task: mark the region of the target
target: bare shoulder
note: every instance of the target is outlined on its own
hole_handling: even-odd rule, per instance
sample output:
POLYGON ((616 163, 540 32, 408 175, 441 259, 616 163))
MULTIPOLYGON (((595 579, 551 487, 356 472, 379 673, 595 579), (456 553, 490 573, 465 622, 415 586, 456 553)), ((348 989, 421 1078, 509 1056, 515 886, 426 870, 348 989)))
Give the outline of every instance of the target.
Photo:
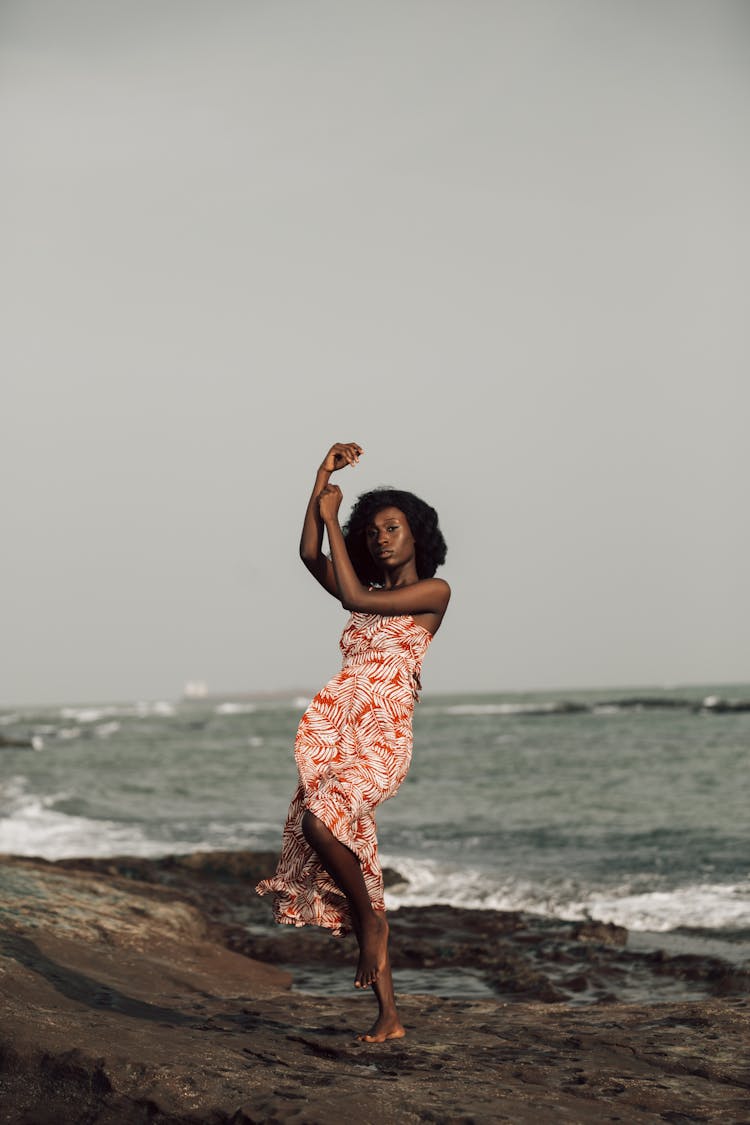
POLYGON ((451 590, 449 583, 444 579, 436 577, 423 579, 422 582, 431 584, 436 589, 441 589, 445 591, 449 597, 451 590))
POLYGON ((421 580, 420 584, 429 589, 440 601, 443 607, 446 607, 451 597, 451 588, 447 581, 441 578, 434 577, 421 580))

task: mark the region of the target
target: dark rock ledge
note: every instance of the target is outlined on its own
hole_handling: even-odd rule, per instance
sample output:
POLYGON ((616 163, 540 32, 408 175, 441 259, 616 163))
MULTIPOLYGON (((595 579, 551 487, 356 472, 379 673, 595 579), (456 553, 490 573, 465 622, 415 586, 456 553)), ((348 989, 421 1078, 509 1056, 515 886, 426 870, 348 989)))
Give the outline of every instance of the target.
POLYGON ((628 953, 624 931, 595 924, 547 924, 519 915, 431 908, 393 913, 394 957, 402 963, 441 966, 472 963, 491 981, 498 998, 462 1000, 410 994, 399 998, 408 1038, 377 1046, 359 1045, 354 1036, 370 1024, 374 1002, 367 995, 316 997, 290 991, 290 973, 251 956, 289 963, 310 958, 351 960, 351 945, 303 930, 268 934, 268 905, 251 894, 254 881, 269 871, 270 856, 210 853, 157 861, 125 860, 48 862, 0 858, 0 1118, 2 1125, 169 1125, 287 1122, 327 1125, 356 1118, 359 1125, 473 1122, 551 1123, 750 1122, 750 1011, 744 974, 706 958, 640 958, 628 953), (617 998, 666 978, 695 1000, 625 1003, 617 998))

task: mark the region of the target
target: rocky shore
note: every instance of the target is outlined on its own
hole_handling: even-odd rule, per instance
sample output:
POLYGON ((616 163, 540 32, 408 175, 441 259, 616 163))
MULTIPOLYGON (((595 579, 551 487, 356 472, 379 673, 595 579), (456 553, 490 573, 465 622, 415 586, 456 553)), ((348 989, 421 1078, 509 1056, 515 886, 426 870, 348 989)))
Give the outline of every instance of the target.
POLYGON ((275 856, 258 853, 203 853, 157 860, 130 859, 46 861, 0 857, 0 1124, 5 1125, 106 1125, 289 1122, 326 1125, 356 1116, 360 1125, 400 1122, 750 1122, 750 1012, 747 971, 714 956, 630 948, 625 930, 592 922, 562 923, 518 914, 434 906, 391 912, 392 954, 397 979, 425 981, 433 974, 453 974, 454 996, 447 998, 411 988, 398 999, 408 1038, 376 1046, 357 1043, 356 1034, 370 1024, 375 1004, 369 995, 310 994, 299 990, 352 975, 352 944, 309 929, 271 928, 269 904, 251 890, 273 867, 275 856), (475 982, 463 998, 454 994, 463 972, 475 982))

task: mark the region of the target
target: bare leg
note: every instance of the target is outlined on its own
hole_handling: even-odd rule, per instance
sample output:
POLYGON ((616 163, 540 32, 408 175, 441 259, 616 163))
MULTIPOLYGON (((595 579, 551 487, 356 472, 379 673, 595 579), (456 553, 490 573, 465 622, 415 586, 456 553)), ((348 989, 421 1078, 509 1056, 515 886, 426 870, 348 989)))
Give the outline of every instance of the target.
POLYGON ((396 1010, 390 961, 388 956, 385 967, 372 987, 377 995, 379 1007, 379 1017, 368 1033, 357 1037, 361 1041, 368 1043, 379 1043, 390 1039, 403 1038, 406 1033, 396 1010))
POLYGON ((315 815, 307 809, 302 816, 301 827, 306 839, 318 856, 323 867, 331 876, 348 901, 360 951, 359 961, 355 978, 355 987, 365 988, 375 984, 388 963, 387 943, 388 939, 388 926, 383 913, 374 911, 367 891, 359 861, 352 851, 339 841, 315 815))

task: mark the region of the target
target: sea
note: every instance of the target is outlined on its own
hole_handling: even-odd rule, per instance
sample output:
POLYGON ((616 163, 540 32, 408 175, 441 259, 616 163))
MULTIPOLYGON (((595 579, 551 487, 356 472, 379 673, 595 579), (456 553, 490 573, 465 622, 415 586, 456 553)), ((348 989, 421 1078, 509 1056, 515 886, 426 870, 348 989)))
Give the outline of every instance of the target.
MULTIPOLYGON (((453 695, 425 694, 415 712, 412 768, 399 793, 377 811, 381 859, 402 877, 387 893, 387 905, 442 903, 482 909, 517 910, 560 919, 591 918, 622 925, 645 942, 666 942, 746 961, 750 947, 750 685, 711 685, 664 689, 453 695)), ((0 709, 0 852, 48 858, 127 855, 153 857, 204 850, 276 850, 296 775, 292 749, 296 726, 309 698, 292 694, 22 707, 0 709)))

